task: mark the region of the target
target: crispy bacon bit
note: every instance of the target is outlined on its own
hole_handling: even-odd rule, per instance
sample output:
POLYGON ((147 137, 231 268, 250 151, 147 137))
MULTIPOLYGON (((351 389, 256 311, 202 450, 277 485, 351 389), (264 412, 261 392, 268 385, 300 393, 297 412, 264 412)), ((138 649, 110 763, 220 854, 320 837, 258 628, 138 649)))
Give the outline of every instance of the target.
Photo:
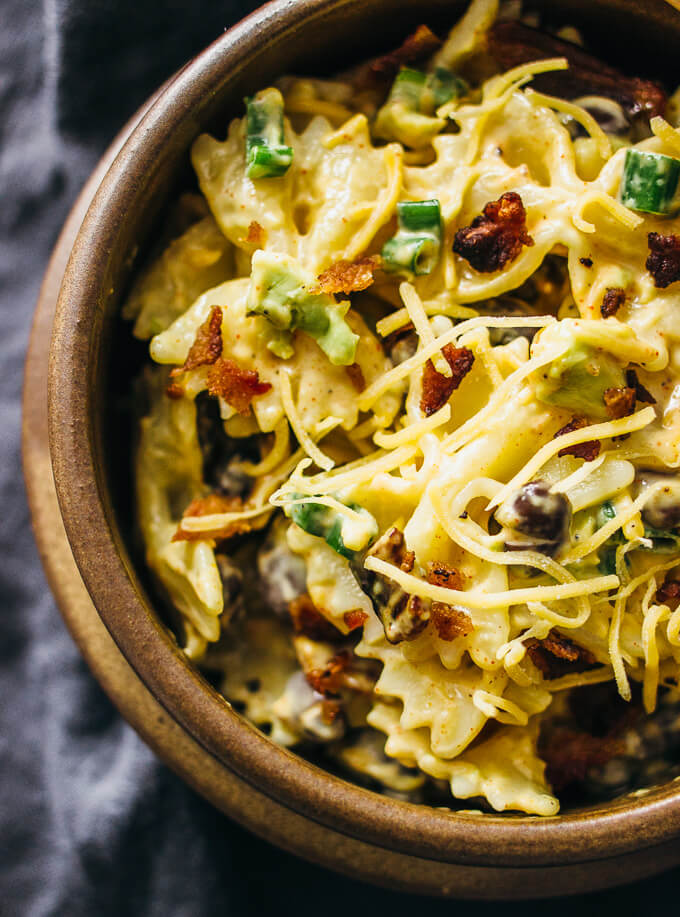
POLYGON ((388 81, 397 74, 401 66, 429 56, 440 47, 442 41, 425 25, 419 25, 414 33, 407 37, 401 46, 395 50, 372 61, 368 68, 372 82, 379 82, 388 81))
POLYGON ((184 389, 179 385, 175 383, 170 383, 166 388, 166 395, 172 399, 175 400, 181 399, 184 395, 184 389))
POLYGON ((583 266, 587 268, 591 268, 593 264, 593 260, 589 257, 582 257, 578 259, 580 260, 579 261, 583 266))
MULTIPOLYGON (((417 596, 408 594, 400 586, 381 574, 364 571, 362 584, 383 624, 387 640, 392 643, 413 639, 426 627, 430 617, 430 602, 417 596)), ((408 572, 413 569, 415 558, 414 551, 407 551, 403 533, 394 526, 378 540, 369 553, 408 572)))
POLYGON ((448 377, 437 372, 431 360, 428 360, 424 367, 422 381, 422 393, 420 403, 420 409, 428 417, 444 406, 453 393, 460 385, 474 363, 474 353, 467 347, 456 348, 451 344, 446 344, 441 351, 452 370, 452 376, 448 377))
POLYGON ((625 293, 624 289, 617 287, 607 287, 600 309, 603 318, 607 318, 616 314, 625 301, 625 293))
POLYGON ((643 403, 656 404, 656 400, 648 390, 639 382, 635 370, 631 368, 626 371, 626 378, 627 386, 635 390, 636 401, 643 403))
POLYGON ((463 588, 465 577, 461 572, 451 565, 444 562, 429 562, 427 570, 427 581, 431 584, 451 589, 460 590, 463 588))
POLYGON ((613 387, 604 390, 604 401, 607 412, 612 419, 618 419, 630 415, 635 409, 636 392, 634 388, 624 387, 613 387))
POLYGON ((474 630, 471 619, 467 613, 458 608, 439 602, 433 602, 431 606, 431 619, 441 639, 445 641, 452 641, 459 637, 469 636, 474 630))
POLYGON ((345 674, 352 661, 353 654, 348 650, 341 650, 330 659, 323 668, 313 669, 305 673, 305 678, 312 688, 320 694, 327 695, 337 695, 345 683, 345 674))
POLYGON ((594 736, 588 733, 562 728, 554 731, 540 750, 541 757, 546 761, 546 776, 554 791, 559 791, 573 783, 583 781, 591 767, 600 767, 625 750, 622 739, 616 735, 594 736))
POLYGON ((571 99, 586 95, 598 95, 613 99, 619 103, 630 119, 640 116, 649 117, 665 114, 666 94, 659 84, 639 78, 630 78, 572 43, 532 28, 516 21, 504 21, 494 25, 488 35, 489 50, 504 70, 538 59, 566 57, 569 63, 568 70, 537 75, 532 82, 536 89, 562 98, 571 99))
POLYGON ((266 243, 267 237, 267 232, 257 221, 253 221, 249 224, 246 237, 243 241, 256 247, 257 248, 263 248, 266 243))
POLYGON ((655 601, 659 604, 664 604, 675 610, 680 603, 680 581, 674 580, 666 580, 657 591, 655 601))
POLYGON ((296 598, 289 603, 288 609, 295 633, 303 635, 314 641, 337 641, 339 634, 337 630, 319 611, 309 595, 305 593, 296 598))
MULTIPOLYGON (((460 636, 468 636, 473 630, 472 622, 468 614, 460 609, 445 603, 433 601, 431 607, 431 618, 440 638, 446 641, 451 641, 460 636)), ((444 562, 429 562, 427 573, 427 581, 435 585, 458 590, 462 588, 464 583, 464 575, 454 567, 444 562)))
POLYGON ((672 234, 668 235, 662 235, 656 232, 649 232, 648 237, 649 254, 645 266, 653 277, 656 288, 665 288, 680 279, 680 236, 672 234))
POLYGON ((370 553, 381 559, 398 567, 405 572, 411 572, 413 568, 415 560, 415 553, 406 549, 404 534, 397 528, 393 526, 385 535, 381 537, 370 553))
POLYGON ((551 680, 567 674, 584 671, 596 665, 596 660, 591 652, 553 630, 542 640, 532 639, 526 642, 527 653, 536 667, 541 671, 546 679, 551 680))
POLYGON ((354 363, 344 368, 353 386, 358 392, 362 392, 366 386, 365 380, 362 369, 358 363, 354 363))
POLYGON ((373 283, 375 271, 380 267, 381 260, 379 255, 369 255, 352 262, 344 260, 339 261, 332 265, 318 276, 318 284, 312 288, 311 293, 348 293, 361 291, 366 289, 373 283))
POLYGON ((207 387, 210 394, 221 397, 237 411, 243 415, 248 415, 253 397, 264 394, 270 390, 272 386, 267 382, 260 382, 258 372, 241 368, 236 362, 219 357, 209 370, 207 380, 207 387))
MULTIPOLYGON (((229 496, 213 493, 207 496, 192 501, 183 513, 183 518, 238 512, 243 509, 243 503, 240 497, 229 496)), ((256 523, 255 519, 244 519, 229 523, 228 525, 220 528, 197 532, 184 530, 180 524, 173 537, 173 542, 180 541, 212 540, 222 541, 239 534, 251 531, 256 523)))
MULTIPOLYGON (((558 457, 571 455, 589 462, 594 460, 599 455, 601 444, 599 440, 593 440, 562 448, 558 453, 558 457)), ((572 420, 557 432, 553 438, 556 438, 587 426, 587 422, 584 418, 575 416, 572 420)))
POLYGON ((454 238, 453 251, 468 261, 476 271, 486 273, 499 271, 518 256, 523 245, 534 246, 534 241, 526 230, 526 213, 520 195, 515 192, 505 192, 498 200, 489 202, 484 208, 483 213, 474 218, 470 225, 458 230, 454 238))
POLYGON ((186 371, 192 370, 200 366, 214 364, 221 357, 223 344, 221 331, 223 315, 221 307, 215 306, 211 311, 209 318, 199 327, 193 344, 182 367, 172 371, 171 375, 174 376, 186 371))
POLYGON ((360 609, 355 609, 343 614, 343 619, 350 632, 363 626, 368 619, 368 615, 360 609))

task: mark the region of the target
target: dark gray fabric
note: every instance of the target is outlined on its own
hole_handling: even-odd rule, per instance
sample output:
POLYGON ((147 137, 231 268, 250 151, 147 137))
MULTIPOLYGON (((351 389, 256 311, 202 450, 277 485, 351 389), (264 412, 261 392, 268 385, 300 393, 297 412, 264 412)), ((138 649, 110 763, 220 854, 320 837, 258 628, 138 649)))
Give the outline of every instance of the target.
MULTIPOLYGON (((43 0, 43 5, 19 0, 2 0, 0 7, 0 284, 3 331, 0 337, 0 599, 0 913, 6 917, 75 917, 274 914, 282 910, 327 915, 419 912, 424 907, 434 915, 450 914, 454 908, 491 916, 497 906, 431 902, 367 887, 301 862, 244 832, 201 800, 164 767, 123 722, 93 680, 64 629, 43 577, 31 535, 21 481, 19 443, 22 365, 31 315, 46 259, 71 202, 111 137, 155 87, 195 52, 257 4, 229 0, 211 3, 192 0, 43 0)), ((615 906, 627 913, 641 913, 646 899, 673 892, 680 872, 624 890, 550 905, 557 912, 576 906, 583 915, 599 914, 615 906)))

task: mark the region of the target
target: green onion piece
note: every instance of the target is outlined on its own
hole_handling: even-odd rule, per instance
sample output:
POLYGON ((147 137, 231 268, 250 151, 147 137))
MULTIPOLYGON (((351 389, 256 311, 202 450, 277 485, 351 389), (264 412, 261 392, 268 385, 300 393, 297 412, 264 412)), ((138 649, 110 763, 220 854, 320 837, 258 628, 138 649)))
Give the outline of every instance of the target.
POLYGON ((398 232, 383 245, 382 252, 383 268, 389 272, 398 272, 417 276, 431 273, 440 257, 441 241, 441 217, 439 201, 435 199, 415 202, 401 202, 397 204, 398 224, 398 232))
MULTIPOLYGON (((362 522, 358 523, 322 504, 308 502, 306 503, 291 503, 284 507, 285 514, 297 525, 309 534, 323 538, 330 547, 339 554, 350 559, 359 551, 365 550, 373 541, 378 533, 377 522, 369 512, 357 504, 352 503, 347 506, 362 516, 362 522)), ((302 494, 291 494, 291 500, 301 499, 302 494)))
POLYGON ((389 140, 396 140, 409 147, 418 148, 429 144, 445 125, 445 120, 435 117, 436 110, 445 103, 464 94, 468 88, 465 82, 447 70, 438 67, 431 75, 409 68, 402 68, 395 79, 386 102, 378 112, 373 128, 374 135, 389 140))
POLYGON ((645 549, 660 554, 669 554, 680 553, 680 535, 670 530, 661 530, 645 524, 644 531, 644 536, 652 541, 653 547, 645 549))
POLYGON ((247 121, 246 152, 247 174, 249 178, 254 179, 282 176, 288 169, 293 159, 293 149, 284 143, 283 117, 283 98, 278 90, 271 88, 257 93, 254 97, 246 98, 247 121))
POLYGON ((354 364, 359 337, 351 329, 344 317, 350 306, 349 301, 337 303, 330 294, 309 292, 315 282, 315 276, 304 270, 294 259, 286 255, 260 250, 253 254, 250 284, 247 301, 247 313, 264 316, 272 326, 269 331, 267 347, 282 359, 289 359, 294 353, 292 331, 299 329, 314 339, 333 365, 348 366, 354 364))
POLYGON ((408 68, 402 68, 397 75, 389 94, 388 103, 403 102, 414 111, 419 111, 422 96, 427 84, 427 77, 423 72, 408 68))
POLYGON ((419 232, 423 231, 436 234, 438 238, 441 233, 441 214, 439 201, 435 199, 421 201, 409 202, 400 202, 397 206, 400 229, 412 232, 419 232))
POLYGON ((467 93, 469 89, 467 82, 444 68, 438 67, 434 71, 430 76, 428 80, 429 88, 433 95, 434 107, 435 112, 442 105, 454 98, 459 98, 467 93))
POLYGON ((620 199, 624 206, 643 212, 659 215, 672 215, 680 209, 680 197, 677 192, 680 178, 680 160, 659 153, 645 152, 635 149, 629 149, 626 154, 620 192, 620 199))

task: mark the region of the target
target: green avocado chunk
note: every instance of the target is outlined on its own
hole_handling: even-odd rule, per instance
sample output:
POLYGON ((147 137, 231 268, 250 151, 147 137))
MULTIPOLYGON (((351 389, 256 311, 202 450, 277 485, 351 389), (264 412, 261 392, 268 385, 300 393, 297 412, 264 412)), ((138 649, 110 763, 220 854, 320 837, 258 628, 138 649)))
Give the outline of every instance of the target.
POLYGON ((347 301, 338 303, 328 294, 309 292, 314 284, 314 277, 303 269, 296 261, 288 256, 259 250, 253 254, 251 280, 247 303, 248 313, 264 316, 273 327, 268 345, 270 350, 284 360, 293 356, 292 331, 299 329, 314 339, 332 364, 342 366, 354 364, 359 336, 353 333, 344 318, 351 304, 347 301))
POLYGON ((599 420, 609 419, 604 400, 604 394, 607 389, 626 387, 626 382, 623 367, 612 355, 575 339, 570 348, 561 356, 540 370, 531 378, 536 398, 545 403, 599 420))

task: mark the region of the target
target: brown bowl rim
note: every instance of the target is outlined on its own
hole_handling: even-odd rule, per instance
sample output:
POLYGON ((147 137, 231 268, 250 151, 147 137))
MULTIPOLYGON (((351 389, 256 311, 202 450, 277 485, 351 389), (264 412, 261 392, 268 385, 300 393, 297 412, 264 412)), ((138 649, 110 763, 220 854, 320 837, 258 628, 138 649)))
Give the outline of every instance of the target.
MULTIPOLYGON (((385 848, 449 862, 521 866, 554 865, 602 859, 671 840, 680 834, 680 786, 670 783, 637 797, 616 801, 597 808, 546 818, 528 816, 462 815, 390 799, 333 776, 275 744, 234 712, 189 663, 148 605, 126 557, 121 555, 119 537, 98 468, 90 423, 93 409, 91 379, 97 361, 91 334, 107 267, 121 224, 177 127, 192 118, 207 95, 219 92, 247 61, 288 38, 298 29, 367 3, 363 0, 274 0, 228 31, 190 63, 161 94, 126 142, 98 189, 75 242, 61 288, 53 332, 49 371, 50 448, 61 512, 76 562, 96 608, 123 654, 156 698, 205 748, 250 783, 292 809, 351 836, 366 839, 385 848)), ((662 3, 644 12, 663 22, 662 3)), ((638 9, 636 0, 623 0, 619 7, 638 9)))

